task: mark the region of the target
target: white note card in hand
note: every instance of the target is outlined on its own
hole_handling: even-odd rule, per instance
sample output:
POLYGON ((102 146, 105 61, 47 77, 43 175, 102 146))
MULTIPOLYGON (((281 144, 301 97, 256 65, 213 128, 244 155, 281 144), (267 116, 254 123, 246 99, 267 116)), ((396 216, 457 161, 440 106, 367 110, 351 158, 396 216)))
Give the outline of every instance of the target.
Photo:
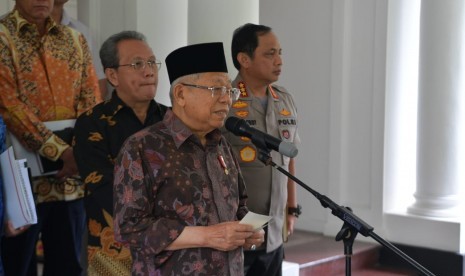
POLYGON ((267 224, 272 218, 273 217, 259 214, 249 211, 246 215, 240 222, 240 224, 248 224, 253 226, 254 230, 255 231, 259 230, 266 226, 267 224))

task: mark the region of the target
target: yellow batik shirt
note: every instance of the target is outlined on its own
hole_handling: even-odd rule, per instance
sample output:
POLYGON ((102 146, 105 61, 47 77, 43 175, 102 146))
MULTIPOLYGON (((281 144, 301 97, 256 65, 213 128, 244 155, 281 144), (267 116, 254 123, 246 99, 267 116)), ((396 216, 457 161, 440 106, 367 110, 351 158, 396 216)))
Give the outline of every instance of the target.
MULTIPOLYGON (((77 118, 82 113, 101 101, 98 89, 98 82, 93 65, 89 48, 82 34, 66 26, 57 24, 49 17, 46 22, 46 34, 41 37, 36 26, 19 15, 18 11, 14 10, 0 21, 0 113, 3 117, 9 131, 14 135, 28 148, 53 161, 57 160, 70 145, 62 140, 46 127, 42 122, 77 118)), ((33 189, 37 196, 36 202, 75 200, 84 196, 83 189, 78 180, 69 179, 63 183, 58 184, 53 177, 38 177, 33 180, 33 189)))

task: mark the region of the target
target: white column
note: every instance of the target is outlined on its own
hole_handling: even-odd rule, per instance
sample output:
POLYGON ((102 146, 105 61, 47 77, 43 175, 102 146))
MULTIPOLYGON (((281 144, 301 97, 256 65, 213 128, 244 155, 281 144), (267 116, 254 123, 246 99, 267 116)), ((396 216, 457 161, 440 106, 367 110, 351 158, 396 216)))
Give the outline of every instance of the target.
POLYGON ((5 14, 9 12, 13 9, 15 2, 10 0, 0 0, 0 15, 1 15, 5 14))
POLYGON ((189 44, 193 44, 207 42, 223 42, 229 74, 231 78, 235 77, 237 71, 234 67, 231 56, 231 42, 233 31, 238 27, 246 23, 251 23, 258 24, 259 16, 259 0, 196 0, 194 1, 189 1, 188 41, 189 44))
POLYGON ((128 4, 133 5, 137 4, 133 20, 137 23, 135 30, 139 31, 147 36, 148 43, 152 48, 156 56, 162 63, 162 67, 159 73, 159 80, 156 98, 157 101, 166 105, 171 105, 169 94, 170 85, 165 63, 166 56, 176 48, 187 45, 188 17, 188 0, 169 1, 161 0, 139 0, 137 1, 126 1, 128 4))
POLYGON ((419 82, 417 163, 417 186, 415 196, 416 202, 407 210, 413 214, 436 217, 457 217, 461 212, 460 202, 463 201, 463 186, 465 186, 465 156, 464 152, 465 140, 465 87, 464 83, 465 75, 464 25, 465 3, 461 0, 423 0, 421 7, 420 38, 420 59, 419 82))

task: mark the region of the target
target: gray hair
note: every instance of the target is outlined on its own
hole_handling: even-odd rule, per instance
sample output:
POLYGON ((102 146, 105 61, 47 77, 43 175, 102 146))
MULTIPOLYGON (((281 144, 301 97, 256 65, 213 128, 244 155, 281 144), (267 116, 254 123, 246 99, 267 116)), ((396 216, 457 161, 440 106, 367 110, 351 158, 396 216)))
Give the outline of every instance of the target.
POLYGON ((146 38, 143 34, 136 31, 122 31, 111 36, 105 40, 100 49, 99 53, 103 69, 110 68, 117 68, 119 64, 119 55, 117 46, 119 42, 127 40, 137 40, 141 41, 146 42, 146 38))
POLYGON ((184 82, 188 82, 197 80, 200 78, 202 73, 197 73, 193 74, 182 76, 173 81, 171 85, 169 95, 171 103, 172 106, 174 102, 174 100, 173 91, 175 86, 180 83, 184 82))

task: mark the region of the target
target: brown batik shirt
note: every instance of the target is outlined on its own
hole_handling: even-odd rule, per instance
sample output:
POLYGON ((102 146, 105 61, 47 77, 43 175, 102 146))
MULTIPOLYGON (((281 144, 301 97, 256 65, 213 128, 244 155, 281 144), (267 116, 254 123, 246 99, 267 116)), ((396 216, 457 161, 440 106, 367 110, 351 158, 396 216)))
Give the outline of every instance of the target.
POLYGON ((163 121, 145 129, 130 137, 123 146, 115 163, 114 184, 114 227, 116 239, 121 241, 130 247, 133 260, 132 275, 243 275, 243 260, 241 247, 231 251, 225 252, 210 248, 192 248, 170 251, 165 249, 181 234, 185 226, 205 226, 217 224, 222 222, 240 220, 247 212, 245 186, 236 160, 229 145, 218 129, 208 133, 206 146, 202 146, 198 138, 176 117, 172 111, 168 110, 163 121))

